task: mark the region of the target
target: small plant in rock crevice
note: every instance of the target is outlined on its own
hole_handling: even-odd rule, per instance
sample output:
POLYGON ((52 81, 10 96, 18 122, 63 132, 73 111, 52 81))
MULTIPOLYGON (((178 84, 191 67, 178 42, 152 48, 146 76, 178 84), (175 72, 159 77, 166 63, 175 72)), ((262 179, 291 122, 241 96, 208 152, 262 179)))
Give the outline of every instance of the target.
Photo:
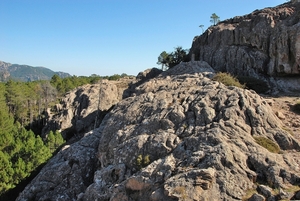
POLYGON ((254 138, 256 142, 257 143, 261 146, 265 148, 269 151, 273 153, 279 153, 281 151, 279 146, 273 141, 267 138, 261 136, 258 136, 254 137, 254 138))
POLYGON ((136 163, 138 169, 142 169, 141 168, 145 167, 151 163, 150 156, 148 154, 144 156, 141 154, 137 156, 136 163))

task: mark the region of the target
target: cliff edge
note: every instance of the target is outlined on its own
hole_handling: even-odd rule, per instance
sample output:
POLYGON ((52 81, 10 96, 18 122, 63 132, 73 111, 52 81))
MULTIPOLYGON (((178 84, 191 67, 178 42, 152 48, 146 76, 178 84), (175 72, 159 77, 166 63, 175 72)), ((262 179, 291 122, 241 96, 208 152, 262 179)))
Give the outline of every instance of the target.
POLYGON ((289 2, 273 8, 266 8, 261 10, 257 10, 247 15, 239 16, 226 20, 222 21, 215 26, 209 27, 202 35, 195 37, 189 54, 195 54, 195 59, 205 61, 216 70, 230 73, 237 76, 250 76, 268 81, 270 86, 273 90, 286 91, 299 91, 300 87, 300 2, 289 2))

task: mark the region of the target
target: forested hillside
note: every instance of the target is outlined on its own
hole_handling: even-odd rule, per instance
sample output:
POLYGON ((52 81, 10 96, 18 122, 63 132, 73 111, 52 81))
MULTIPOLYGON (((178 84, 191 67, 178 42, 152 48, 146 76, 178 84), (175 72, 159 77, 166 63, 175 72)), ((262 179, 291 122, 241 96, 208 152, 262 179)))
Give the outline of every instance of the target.
MULTIPOLYGON (((62 136, 58 131, 51 131, 43 140, 40 136, 42 128, 46 125, 48 120, 47 110, 52 108, 66 92, 84 84, 88 84, 97 83, 102 77, 95 75, 88 77, 79 77, 75 76, 61 79, 58 75, 54 75, 50 81, 45 81, 23 82, 11 80, 5 83, 0 83, 0 196, 4 194, 8 190, 13 188, 20 182, 29 176, 37 167, 46 162, 65 141, 62 136)), ((116 75, 102 78, 113 80, 127 75, 116 75)))
POLYGON ((46 80, 50 80, 53 75, 58 75, 63 78, 70 77, 71 75, 67 73, 63 72, 55 72, 50 69, 43 67, 35 67, 27 65, 12 64, 1 61, 0 62, 0 81, 7 81, 11 79, 22 81, 27 81, 46 80))

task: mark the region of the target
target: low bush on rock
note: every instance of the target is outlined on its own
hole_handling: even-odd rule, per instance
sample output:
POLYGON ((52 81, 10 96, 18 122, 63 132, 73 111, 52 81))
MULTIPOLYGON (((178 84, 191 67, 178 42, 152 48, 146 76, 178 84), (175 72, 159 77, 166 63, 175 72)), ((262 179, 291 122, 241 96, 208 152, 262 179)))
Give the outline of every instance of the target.
POLYGON ((145 167, 151 163, 150 158, 150 156, 148 155, 143 156, 143 155, 140 154, 140 156, 139 154, 136 160, 136 164, 138 169, 140 169, 144 167, 145 167))
POLYGON ((245 85, 240 83, 239 80, 228 73, 226 73, 220 72, 216 74, 213 78, 214 81, 218 81, 222 83, 227 86, 235 86, 241 88, 245 88, 245 85))
POLYGON ((254 138, 256 142, 257 143, 261 146, 265 148, 269 151, 273 153, 278 153, 280 152, 280 148, 276 143, 269 139, 264 137, 254 137, 254 138))

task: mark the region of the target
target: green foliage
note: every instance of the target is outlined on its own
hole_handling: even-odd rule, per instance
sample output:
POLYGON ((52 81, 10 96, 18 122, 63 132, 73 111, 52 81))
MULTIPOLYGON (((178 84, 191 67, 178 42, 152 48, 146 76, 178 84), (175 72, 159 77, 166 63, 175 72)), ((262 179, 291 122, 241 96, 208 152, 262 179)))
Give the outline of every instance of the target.
POLYGON ((31 111, 28 107, 28 98, 34 99, 36 97, 33 92, 30 97, 30 94, 34 88, 38 83, 25 83, 10 81, 5 84, 0 83, 0 195, 12 188, 22 180, 29 176, 32 171, 51 157, 51 153, 40 137, 35 135, 32 131, 28 131, 20 124, 24 124, 28 119, 27 112, 31 111))
POLYGON ((210 22, 214 25, 216 25, 219 21, 220 23, 220 17, 214 13, 213 13, 210 18, 211 18, 210 22))
POLYGON ((213 78, 213 80, 220 82, 227 86, 235 86, 241 88, 245 88, 245 85, 243 85, 239 82, 237 78, 234 77, 228 73, 227 73, 220 72, 216 74, 213 78))
POLYGON ((4 72, 0 73, 0 80, 3 81, 8 81, 9 79, 21 81, 25 82, 30 81, 45 80, 49 80, 54 74, 58 74, 65 77, 70 76, 68 73, 59 72, 55 72, 49 69, 42 67, 34 67, 26 65, 11 64, 7 69, 8 72, 4 72))
POLYGON ((59 95, 62 95, 68 92, 69 91, 74 89, 80 86, 87 84, 93 84, 98 83, 101 79, 116 80, 128 76, 128 75, 124 73, 120 75, 119 74, 115 74, 111 76, 105 76, 101 77, 99 76, 94 74, 88 77, 84 76, 78 76, 80 77, 75 76, 64 78, 63 79, 59 77, 56 75, 53 76, 50 82, 52 86, 54 86, 57 90, 59 93, 59 95))
POLYGON ((169 64, 169 58, 170 60, 169 54, 165 51, 164 51, 159 55, 157 64, 160 65, 162 65, 162 70, 164 70, 164 67, 167 66, 168 62, 169 64))
MULTIPOLYGON (((85 84, 97 83, 102 77, 95 75, 88 77, 79 77, 75 76, 66 78, 61 78, 55 74, 50 81, 45 81, 23 82, 10 80, 5 83, 0 83, 0 196, 8 190, 15 187, 19 183, 26 178, 38 167, 49 159, 65 141, 62 136, 58 131, 51 131, 45 141, 36 133, 30 130, 32 122, 45 122, 47 108, 52 106, 57 100, 57 98, 65 93, 69 90, 85 84)), ((125 74, 108 77, 108 79, 117 79, 128 75, 125 74)), ((141 163, 144 164, 149 159, 145 158, 141 163)))
POLYGON ((110 76, 109 75, 108 80, 117 80, 121 78, 121 76, 117 74, 112 75, 114 76, 110 76))
POLYGON ((30 175, 30 173, 36 169, 40 165, 45 162, 51 157, 51 153, 42 140, 38 135, 37 138, 32 131, 28 131, 16 124, 10 127, 11 129, 4 132, 0 132, 0 183, 0 195, 9 189, 12 188, 21 181, 30 175))
POLYGON ((65 141, 62 136, 60 132, 56 131, 55 132, 51 131, 50 132, 47 137, 47 146, 51 152, 52 153, 56 151, 59 147, 65 143, 65 141))
MULTIPOLYGON (((35 132, 39 131, 36 127, 43 127, 45 122, 45 118, 47 118, 47 114, 46 111, 57 103, 58 99, 69 91, 86 84, 93 84, 97 83, 102 79, 116 80, 120 78, 128 76, 128 75, 124 73, 121 75, 117 75, 101 77, 94 74, 90 77, 82 76, 77 77, 77 76, 62 78, 57 75, 53 75, 50 81, 45 81, 23 82, 10 80, 5 83, 0 83, 0 98, 1 106, 4 110, 8 110, 10 118, 6 117, 0 120, 0 127, 2 122, 2 126, 6 125, 5 121, 11 120, 12 117, 15 122, 18 122, 24 127, 31 129, 33 124, 35 123, 35 132)), ((0 114, 0 119, 2 117, 0 114)))
POLYGON ((280 152, 280 148, 276 143, 269 139, 264 137, 258 136, 256 137, 254 137, 254 138, 256 142, 257 143, 261 146, 265 148, 269 151, 273 153, 278 153, 280 152))
POLYGON ((136 160, 136 165, 139 167, 141 167, 143 162, 141 161, 143 161, 143 157, 140 153, 140 156, 139 154, 136 160))
POLYGON ((149 154, 148 156, 147 154, 145 157, 144 155, 143 162, 143 166, 146 166, 150 164, 151 163, 150 158, 149 154))
POLYGON ((148 155, 143 156, 141 153, 140 155, 138 155, 136 160, 136 164, 138 168, 139 169, 140 169, 144 167, 145 167, 151 163, 150 156, 148 155))
POLYGON ((204 25, 199 25, 199 26, 202 30, 202 34, 204 32, 204 28, 203 30, 204 25))
POLYGON ((179 64, 179 63, 188 61, 188 50, 183 49, 181 46, 179 46, 175 48, 174 52, 168 53, 165 52, 167 51, 164 51, 159 55, 157 64, 162 65, 162 69, 164 69, 164 66, 167 66, 169 68, 171 68, 179 64))
POLYGON ((237 78, 242 85, 243 83, 246 87, 255 91, 258 93, 264 93, 268 91, 270 89, 267 83, 263 80, 248 76, 238 76, 237 78))
POLYGON ((115 80, 117 80, 121 78, 127 77, 128 75, 124 73, 120 74, 122 75, 116 74, 115 74, 111 76, 103 76, 102 79, 115 80))

